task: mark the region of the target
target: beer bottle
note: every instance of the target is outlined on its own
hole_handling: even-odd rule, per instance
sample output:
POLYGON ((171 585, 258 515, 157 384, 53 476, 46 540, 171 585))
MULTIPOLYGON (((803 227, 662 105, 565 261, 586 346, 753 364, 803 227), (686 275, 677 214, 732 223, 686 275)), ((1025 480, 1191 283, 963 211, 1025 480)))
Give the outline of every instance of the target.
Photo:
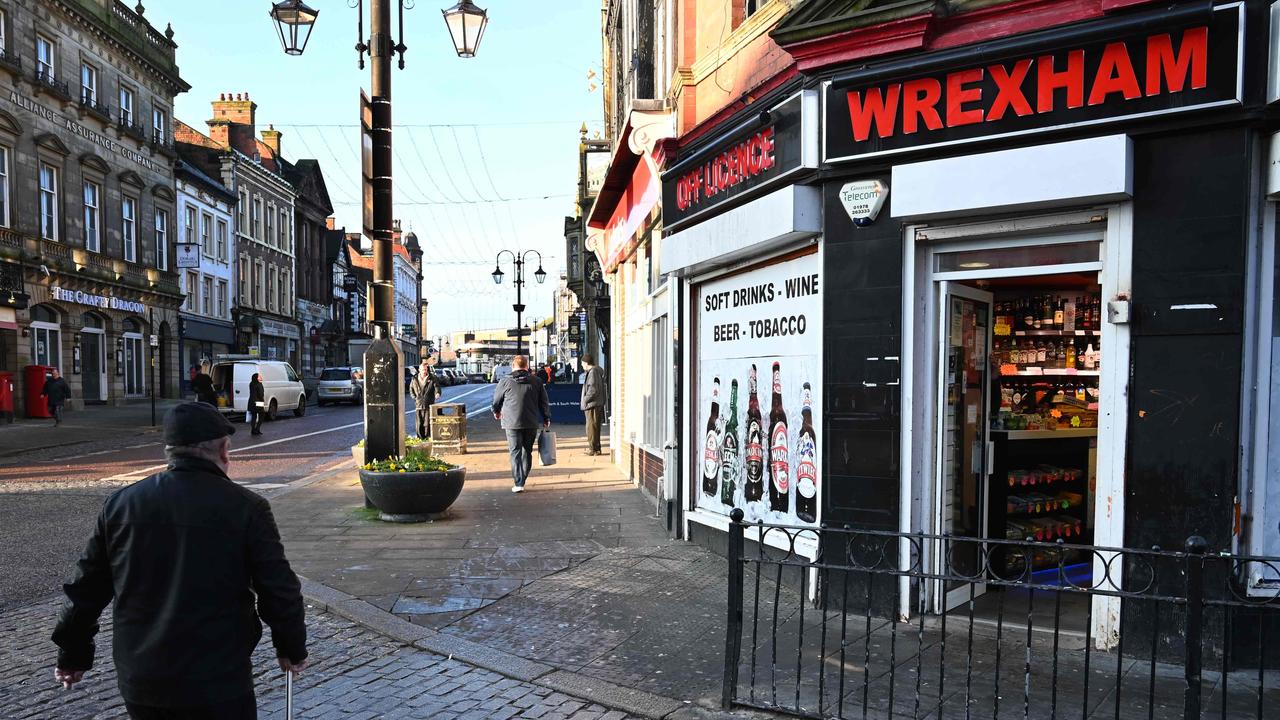
POLYGON ((804 382, 802 393, 802 424, 797 441, 796 452, 796 464, 797 516, 802 522, 811 523, 816 522, 816 493, 818 480, 816 462, 816 438, 812 422, 812 400, 810 383, 804 382))
POLYGON ((702 490, 708 496, 715 497, 719 480, 720 460, 720 445, 717 430, 717 422, 719 418, 719 397, 720 379, 716 377, 713 382, 710 416, 707 425, 704 453, 703 481, 702 490))
POLYGON ((746 420, 745 463, 746 477, 744 487, 744 497, 747 502, 759 501, 763 497, 764 455, 764 430, 757 392, 757 367, 753 364, 750 371, 748 388, 749 394, 746 420))
POLYGON ((733 379, 731 383, 728 420, 725 426, 724 435, 721 446, 722 447, 720 497, 722 503, 731 508, 734 504, 734 497, 739 459, 738 414, 738 379, 733 379))
POLYGON ((775 361, 772 370, 772 405, 769 420, 769 445, 770 509, 784 514, 789 511, 790 470, 788 428, 782 399, 780 363, 775 361))

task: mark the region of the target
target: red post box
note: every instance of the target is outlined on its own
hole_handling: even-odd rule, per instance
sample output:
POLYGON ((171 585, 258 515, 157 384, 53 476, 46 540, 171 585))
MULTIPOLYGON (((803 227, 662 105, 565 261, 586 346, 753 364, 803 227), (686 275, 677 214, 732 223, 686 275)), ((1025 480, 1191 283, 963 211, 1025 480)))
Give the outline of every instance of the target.
POLYGON ((48 407, 47 398, 42 395, 45 382, 49 378, 53 368, 49 366, 29 365, 24 368, 24 384, 26 389, 25 406, 26 415, 30 418, 51 418, 52 414, 48 407))
POLYGON ((12 372, 0 371, 0 421, 9 423, 13 422, 14 416, 14 402, 13 395, 14 385, 12 372))

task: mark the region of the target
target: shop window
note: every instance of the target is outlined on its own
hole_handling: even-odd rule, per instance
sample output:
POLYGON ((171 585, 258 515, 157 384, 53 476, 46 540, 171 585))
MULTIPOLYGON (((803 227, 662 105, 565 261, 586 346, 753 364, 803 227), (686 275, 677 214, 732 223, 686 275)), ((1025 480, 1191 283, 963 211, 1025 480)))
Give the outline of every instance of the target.
POLYGON ((156 249, 157 253, 157 268, 161 270, 168 270, 168 249, 167 240, 168 212, 163 209, 156 209, 154 221, 156 249))
POLYGON ((119 91, 119 125, 127 127, 134 125, 134 94, 131 88, 121 84, 119 91))
POLYGON ((41 161, 39 171, 40 213, 40 229, 41 237, 48 240, 57 241, 59 237, 59 204, 58 200, 59 176, 59 169, 48 163, 41 161))
POLYGON ((44 306, 36 306, 31 313, 30 333, 32 342, 31 353, 34 364, 61 368, 60 359, 60 318, 58 314, 44 306))
MULTIPOLYGON (((9 148, 0 146, 0 225, 10 227, 10 185, 9 181, 10 171, 10 158, 11 152, 9 148)), ((4 20, 0 19, 0 27, 4 20)))
POLYGON ((53 82, 56 78, 56 52, 54 42, 42 35, 36 35, 36 68, 38 77, 45 82, 53 82))
POLYGON ((101 252, 101 244, 100 202, 101 188, 97 183, 86 180, 84 184, 84 232, 85 248, 92 252, 101 252))
POLYGON ((124 196, 121 203, 122 221, 122 234, 124 249, 124 259, 128 262, 137 262, 137 233, 136 229, 137 209, 137 199, 128 196, 124 196))

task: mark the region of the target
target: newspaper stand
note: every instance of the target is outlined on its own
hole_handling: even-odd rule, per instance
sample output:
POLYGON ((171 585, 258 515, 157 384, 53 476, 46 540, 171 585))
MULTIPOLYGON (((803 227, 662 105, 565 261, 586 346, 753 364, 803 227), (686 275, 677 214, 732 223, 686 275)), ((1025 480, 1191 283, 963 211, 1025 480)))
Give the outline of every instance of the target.
POLYGON ((441 450, 452 450, 463 454, 467 453, 467 422, 466 405, 457 403, 440 403, 430 406, 430 432, 433 452, 441 450))

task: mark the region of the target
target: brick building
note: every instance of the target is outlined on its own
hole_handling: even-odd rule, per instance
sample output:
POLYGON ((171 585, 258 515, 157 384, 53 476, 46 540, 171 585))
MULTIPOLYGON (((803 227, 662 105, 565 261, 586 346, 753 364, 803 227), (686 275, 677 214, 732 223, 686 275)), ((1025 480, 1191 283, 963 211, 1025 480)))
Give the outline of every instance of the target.
POLYGON ((177 323, 182 294, 171 265, 175 206, 171 112, 173 96, 190 88, 178 74, 172 30, 161 32, 123 3, 104 0, 66 0, 62 2, 10 2, 0 6, 0 372, 16 373, 18 414, 23 415, 23 367, 41 365, 60 368, 70 383, 75 407, 146 397, 154 387, 162 397, 177 393, 177 323))
MULTIPOLYGON (((304 159, 293 163, 283 162, 284 174, 297 190, 294 218, 297 314, 302 340, 301 365, 297 368, 304 377, 313 377, 326 363, 326 355, 321 339, 321 330, 326 320, 331 319, 330 306, 333 300, 332 283, 333 260, 329 256, 326 245, 327 222, 334 211, 319 164, 315 159, 304 159)), ((262 134, 279 158, 281 133, 272 128, 262 134)))

